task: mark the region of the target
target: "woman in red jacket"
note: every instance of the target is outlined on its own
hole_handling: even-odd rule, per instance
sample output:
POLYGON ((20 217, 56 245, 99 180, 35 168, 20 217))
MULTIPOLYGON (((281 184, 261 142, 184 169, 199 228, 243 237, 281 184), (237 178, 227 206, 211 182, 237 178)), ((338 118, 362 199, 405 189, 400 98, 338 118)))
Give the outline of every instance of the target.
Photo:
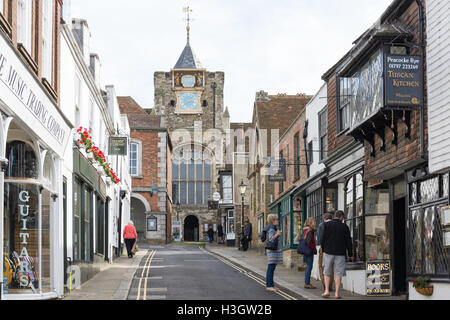
POLYGON ((132 251, 132 248, 134 244, 137 239, 137 234, 136 230, 132 221, 129 221, 128 225, 124 227, 123 236, 126 246, 129 259, 133 257, 132 251))
POLYGON ((303 239, 306 239, 306 245, 312 249, 313 253, 312 255, 305 255, 305 261, 307 266, 305 274, 305 283, 304 287, 308 289, 315 289, 315 286, 311 285, 310 281, 312 268, 313 268, 314 254, 317 254, 315 239, 315 231, 316 223, 314 218, 308 218, 305 222, 305 226, 303 230, 303 239))

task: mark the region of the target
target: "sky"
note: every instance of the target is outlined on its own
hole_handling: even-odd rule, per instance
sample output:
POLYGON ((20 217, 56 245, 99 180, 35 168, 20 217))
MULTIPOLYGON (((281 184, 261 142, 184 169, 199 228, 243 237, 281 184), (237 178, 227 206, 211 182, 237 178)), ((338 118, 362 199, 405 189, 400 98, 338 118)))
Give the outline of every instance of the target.
POLYGON ((153 73, 157 71, 169 71, 173 68, 186 44, 186 15, 182 8, 188 6, 192 9, 191 18, 190 44, 201 63, 208 71, 221 71, 225 72, 224 105, 229 107, 231 122, 251 122, 255 92, 263 90, 271 94, 285 93, 290 94, 304 93, 310 95, 316 94, 323 83, 320 77, 351 49, 353 41, 372 26, 393 0, 182 0, 71 0, 72 18, 87 19, 91 35, 90 51, 99 55, 101 63, 101 85, 114 85, 118 96, 132 96, 143 108, 152 108, 154 95, 153 73))

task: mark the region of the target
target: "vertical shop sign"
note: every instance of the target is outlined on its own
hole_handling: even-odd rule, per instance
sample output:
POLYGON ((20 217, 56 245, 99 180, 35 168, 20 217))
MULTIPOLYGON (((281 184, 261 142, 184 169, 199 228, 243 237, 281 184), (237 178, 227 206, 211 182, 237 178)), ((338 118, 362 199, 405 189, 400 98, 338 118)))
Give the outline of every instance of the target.
POLYGON ((20 260, 19 275, 19 283, 21 287, 25 287, 32 286, 31 278, 29 275, 31 271, 31 267, 28 262, 30 261, 26 245, 28 244, 27 240, 30 235, 28 231, 27 224, 29 212, 29 205, 30 197, 28 191, 24 190, 19 192, 19 202, 20 200, 19 209, 20 214, 21 226, 19 236, 21 240, 21 245, 23 245, 21 252, 19 256, 20 260))

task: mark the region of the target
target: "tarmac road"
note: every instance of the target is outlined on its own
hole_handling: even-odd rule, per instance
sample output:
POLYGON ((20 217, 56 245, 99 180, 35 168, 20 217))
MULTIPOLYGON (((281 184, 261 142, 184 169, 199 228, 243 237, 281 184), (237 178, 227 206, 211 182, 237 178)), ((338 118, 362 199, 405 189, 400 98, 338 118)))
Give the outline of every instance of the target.
POLYGON ((291 291, 281 287, 279 293, 267 291, 265 287, 265 279, 223 258, 196 246, 182 245, 148 246, 140 245, 139 250, 148 250, 135 273, 128 296, 128 300, 299 300, 304 298, 291 291))

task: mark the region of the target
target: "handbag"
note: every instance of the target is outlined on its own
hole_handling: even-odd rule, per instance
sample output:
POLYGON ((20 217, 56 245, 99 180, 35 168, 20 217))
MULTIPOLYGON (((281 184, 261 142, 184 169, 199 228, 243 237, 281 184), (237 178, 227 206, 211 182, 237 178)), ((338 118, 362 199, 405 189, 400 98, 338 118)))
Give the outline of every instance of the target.
MULTIPOLYGON (((272 250, 278 250, 278 246, 279 240, 278 238, 271 241, 267 238, 266 239, 265 243, 266 241, 265 249, 272 250)), ((268 229, 267 233, 269 231, 268 229)), ((275 229, 276 231, 276 228, 275 229)))
POLYGON ((137 241, 135 241, 133 245, 132 250, 131 249, 132 254, 135 254, 138 250, 137 241))
POLYGON ((306 239, 302 237, 299 241, 297 251, 297 253, 309 256, 314 254, 313 249, 308 246, 306 242, 306 239))

